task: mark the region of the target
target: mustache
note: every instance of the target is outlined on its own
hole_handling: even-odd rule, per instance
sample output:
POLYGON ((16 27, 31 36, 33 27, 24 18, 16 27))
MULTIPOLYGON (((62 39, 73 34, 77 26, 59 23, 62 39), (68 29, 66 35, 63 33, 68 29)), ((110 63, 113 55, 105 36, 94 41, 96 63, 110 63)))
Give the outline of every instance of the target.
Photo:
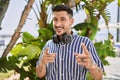
POLYGON ((64 30, 64 27, 62 26, 55 26, 55 28, 63 28, 64 30))

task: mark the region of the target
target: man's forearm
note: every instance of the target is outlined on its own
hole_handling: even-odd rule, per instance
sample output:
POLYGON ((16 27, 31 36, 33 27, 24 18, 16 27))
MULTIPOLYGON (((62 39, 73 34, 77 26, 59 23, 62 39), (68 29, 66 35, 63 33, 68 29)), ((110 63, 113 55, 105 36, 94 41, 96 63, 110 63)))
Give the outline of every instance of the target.
POLYGON ((90 75, 92 76, 94 80, 102 80, 103 76, 103 72, 101 68, 100 68, 96 65, 94 64, 89 70, 90 75))
POLYGON ((40 64, 36 66, 36 72, 39 78, 43 78, 46 74, 46 66, 41 64, 40 64))

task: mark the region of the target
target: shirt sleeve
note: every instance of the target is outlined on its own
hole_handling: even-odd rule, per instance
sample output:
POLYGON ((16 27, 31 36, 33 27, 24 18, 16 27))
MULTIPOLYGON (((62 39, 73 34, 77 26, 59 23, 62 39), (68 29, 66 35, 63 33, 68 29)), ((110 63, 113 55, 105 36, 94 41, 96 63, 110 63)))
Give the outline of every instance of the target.
POLYGON ((98 55, 95 47, 94 46, 93 42, 89 40, 88 51, 89 51, 92 58, 96 65, 102 69, 103 69, 104 72, 104 68, 101 60, 100 59, 99 55, 98 55))

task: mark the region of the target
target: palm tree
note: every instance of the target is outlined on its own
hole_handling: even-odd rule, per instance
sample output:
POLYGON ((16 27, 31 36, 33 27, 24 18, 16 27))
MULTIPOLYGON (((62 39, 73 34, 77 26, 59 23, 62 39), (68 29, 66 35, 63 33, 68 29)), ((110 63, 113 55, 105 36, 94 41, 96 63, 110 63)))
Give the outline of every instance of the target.
POLYGON ((14 34, 13 35, 11 40, 7 47, 4 51, 2 57, 6 57, 7 55, 15 44, 18 39, 20 35, 20 32, 22 28, 29 13, 31 9, 34 2, 34 0, 29 0, 28 3, 25 8, 23 12, 18 26, 14 34))
POLYGON ((0 31, 1 29, 1 23, 4 17, 7 10, 9 4, 9 0, 0 0, 0 31))

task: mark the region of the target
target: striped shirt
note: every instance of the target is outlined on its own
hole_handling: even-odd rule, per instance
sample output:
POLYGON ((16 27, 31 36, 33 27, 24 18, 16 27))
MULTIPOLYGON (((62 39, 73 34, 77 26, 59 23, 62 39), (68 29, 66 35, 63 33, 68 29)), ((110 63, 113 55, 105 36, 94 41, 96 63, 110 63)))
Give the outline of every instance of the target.
MULTIPOLYGON (((46 66, 46 80, 86 80, 86 76, 87 70, 85 67, 81 66, 76 63, 76 59, 74 55, 75 51, 76 52, 80 54, 82 53, 82 47, 80 46, 82 42, 83 43, 85 44, 87 48, 90 53, 91 56, 93 60, 99 67, 103 69, 103 66, 100 60, 98 55, 97 54, 94 46, 92 42, 86 37, 82 37, 77 35, 73 35, 73 39, 71 43, 63 44, 62 43, 56 44, 52 41, 54 40, 50 40, 48 41, 43 49, 43 51, 46 49, 46 47, 49 47, 49 54, 52 53, 56 53, 55 61, 52 63, 48 63, 46 66)), ((39 59, 40 61, 42 58, 43 52, 42 53, 39 59)))

